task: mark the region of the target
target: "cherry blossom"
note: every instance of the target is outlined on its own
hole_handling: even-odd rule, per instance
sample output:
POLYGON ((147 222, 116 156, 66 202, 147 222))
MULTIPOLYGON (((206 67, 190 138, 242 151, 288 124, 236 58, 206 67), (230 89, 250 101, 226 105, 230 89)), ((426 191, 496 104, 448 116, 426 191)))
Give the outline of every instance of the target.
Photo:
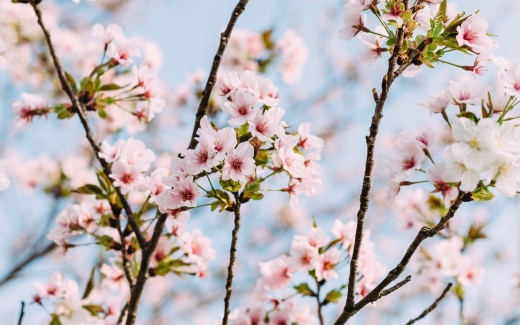
POLYGON ((431 166, 427 171, 426 175, 428 179, 435 187, 435 192, 439 192, 442 194, 445 207, 446 206, 450 206, 452 201, 456 199, 459 193, 458 189, 454 186, 450 186, 448 181, 445 180, 444 176, 445 164, 440 163, 431 166))
POLYGON ((415 141, 397 141, 395 145, 398 154, 396 157, 388 158, 385 161, 387 165, 392 171, 396 173, 391 180, 398 181, 402 181, 409 177, 416 170, 421 168, 425 155, 423 151, 415 141))
POLYGON ((287 262, 287 258, 283 257, 279 257, 267 262, 260 262, 259 264, 262 277, 259 281, 259 286, 267 290, 273 290, 283 288, 287 286, 291 280, 294 270, 289 267, 287 262))
POLYGON ((338 274, 334 268, 339 262, 340 256, 341 258, 341 253, 338 249, 333 247, 321 255, 320 256, 316 270, 316 276, 319 281, 324 280, 330 280, 338 278, 338 274))
POLYGON ((512 96, 520 96, 520 60, 515 60, 508 65, 507 70, 500 70, 498 73, 498 81, 503 88, 506 94, 512 96))
POLYGON ((131 58, 135 56, 138 57, 142 54, 138 46, 132 41, 123 37, 119 37, 109 44, 107 48, 107 56, 113 59, 114 63, 118 64, 122 66, 130 66, 133 62, 131 58))
POLYGON ((444 90, 437 93, 432 94, 428 99, 426 103, 419 102, 419 106, 426 109, 430 112, 430 116, 437 113, 441 113, 451 104, 452 100, 452 93, 448 90, 444 90))
POLYGON ((367 28, 366 29, 365 25, 367 21, 367 14, 356 13, 352 14, 348 12, 345 12, 342 17, 345 27, 342 27, 338 32, 338 37, 345 40, 349 40, 356 36, 361 32, 366 32, 367 28))
POLYGON ((244 142, 238 145, 236 149, 232 149, 227 154, 224 167, 222 171, 222 179, 225 180, 231 179, 235 181, 239 181, 245 183, 247 182, 246 176, 252 175, 255 169, 255 163, 253 157, 254 153, 254 149, 252 145, 248 143, 244 142))
POLYGON ((16 122, 16 126, 21 129, 27 128, 31 123, 34 116, 42 114, 47 114, 43 111, 47 108, 45 101, 41 96, 27 93, 22 93, 22 101, 17 101, 12 104, 12 108, 14 112, 18 117, 18 121, 16 122))
POLYGON ((260 110, 256 110, 256 114, 254 115, 253 119, 248 122, 251 125, 252 129, 251 131, 252 135, 265 142, 272 143, 273 141, 271 138, 278 133, 280 126, 280 122, 285 112, 282 108, 274 107, 267 110, 264 114, 260 110))
POLYGON ((113 164, 112 168, 112 172, 109 176, 114 180, 114 186, 120 187, 123 194, 125 194, 131 191, 142 182, 142 170, 136 165, 129 164, 125 159, 121 159, 113 164))
POLYGON ((231 101, 227 102, 221 107, 223 111, 228 113, 232 116, 228 121, 229 124, 234 125, 241 125, 252 119, 254 115, 253 107, 257 104, 258 100, 256 97, 252 97, 246 92, 242 90, 238 90, 233 94, 231 96, 231 101))
POLYGON ((472 50, 477 53, 484 52, 488 50, 497 48, 499 46, 493 42, 491 38, 487 35, 488 23, 483 20, 477 18, 477 15, 474 14, 464 21, 457 29, 458 34, 456 38, 459 45, 462 46, 468 46, 472 50))
POLYGON ((122 29, 119 25, 115 24, 109 24, 106 29, 100 24, 95 24, 91 30, 92 36, 103 42, 106 45, 117 39, 124 37, 122 29))
MULTIPOLYGON (((372 34, 363 33, 358 36, 368 48, 361 54, 360 61, 364 63, 368 66, 370 66, 379 58, 380 58, 382 53, 388 50, 384 47, 385 42, 386 44, 386 39, 380 36, 372 34)), ((375 32, 382 35, 387 35, 386 30, 381 26, 376 26, 375 32)))
POLYGON ((189 176, 184 179, 179 180, 173 182, 174 186, 173 189, 162 192, 156 199, 160 209, 162 213, 166 213, 168 209, 169 210, 177 209, 183 206, 188 207, 196 207, 196 200, 200 195, 197 185, 193 181, 193 176, 189 176))

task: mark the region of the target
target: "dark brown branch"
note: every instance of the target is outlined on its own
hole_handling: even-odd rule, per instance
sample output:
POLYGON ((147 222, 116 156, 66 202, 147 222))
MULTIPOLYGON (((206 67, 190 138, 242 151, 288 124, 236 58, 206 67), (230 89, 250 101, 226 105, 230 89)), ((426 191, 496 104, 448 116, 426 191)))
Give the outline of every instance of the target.
POLYGON ((118 325, 122 324, 124 317, 128 308, 128 304, 127 302, 121 311, 120 315, 116 324, 117 325, 118 325))
POLYGON ((139 273, 137 279, 133 288, 131 294, 130 300, 128 304, 128 314, 126 322, 126 325, 133 325, 135 322, 140 299, 146 281, 148 277, 148 269, 150 264, 151 258, 156 248, 164 226, 166 220, 169 214, 160 214, 154 229, 153 235, 146 248, 142 249, 142 258, 139 273))
MULTIPOLYGON (((43 32, 59 79, 63 90, 71 101, 73 109, 78 115, 85 131, 87 139, 93 149, 98 160, 102 166, 104 171, 108 176, 110 173, 110 166, 104 159, 99 156, 101 150, 95 139, 89 124, 87 115, 81 106, 77 97, 74 93, 72 87, 66 77, 52 42, 50 34, 43 22, 42 14, 38 6, 33 0, 29 0, 29 1, 35 12, 39 24, 43 32)), ((131 227, 135 234, 138 241, 143 249, 146 245, 146 241, 136 221, 130 206, 124 195, 120 192, 119 188, 115 187, 117 193, 127 215, 131 227)))
POLYGON ((334 324, 337 325, 343 325, 355 314, 369 303, 377 300, 384 289, 398 277, 401 275, 413 255, 424 240, 434 236, 444 229, 448 223, 454 216, 463 201, 463 198, 466 193, 460 192, 457 198, 448 211, 433 228, 425 227, 422 228, 408 248, 400 263, 393 269, 387 275, 371 292, 356 304, 353 308, 349 309, 346 306, 341 314, 334 324))
POLYGON ((228 268, 228 272, 226 286, 226 294, 224 300, 225 307, 222 325, 227 325, 229 313, 230 313, 230 302, 232 291, 232 285, 234 274, 233 269, 236 261, 236 257, 238 234, 240 226, 240 214, 241 202, 238 194, 234 192, 235 201, 234 210, 233 208, 235 218, 234 219, 234 228, 232 232, 232 237, 230 251, 230 258, 228 268))
POLYGON ((129 284, 130 289, 132 290, 135 283, 135 281, 129 262, 127 254, 125 237, 121 228, 120 218, 120 214, 116 214, 116 227, 119 234, 121 247, 122 260, 122 264, 125 275, 129 284))
POLYGON ((205 88, 202 93, 202 97, 198 108, 190 142, 188 148, 189 149, 193 149, 197 146, 197 142, 195 139, 197 130, 200 128, 200 121, 205 114, 208 106, 210 96, 217 79, 217 73, 225 50, 231 36, 232 31, 238 18, 244 10, 249 0, 240 0, 233 11, 225 31, 221 33, 219 47, 213 61, 209 76, 205 88))
MULTIPOLYGON (((364 222, 365 216, 368 210, 371 185, 371 177, 374 164, 374 151, 375 143, 379 128, 380 122, 383 116, 383 110, 388 94, 389 89, 394 79, 394 72, 398 56, 400 55, 404 37, 404 28, 399 28, 397 38, 397 43, 389 60, 388 70, 382 82, 382 90, 377 102, 369 131, 369 135, 366 138, 367 152, 363 182, 360 198, 360 206, 357 215, 357 223, 354 246, 350 266, 350 271, 349 276, 346 309, 352 309, 354 305, 355 286, 357 270, 357 266, 363 235, 364 222)), ((373 91, 373 94, 378 93, 373 91)))
POLYGON ((427 316, 430 312, 434 310, 445 297, 449 291, 452 286, 452 283, 449 283, 445 289, 442 293, 435 301, 432 305, 425 310, 416 318, 409 321, 406 325, 410 325, 427 316))
POLYGON ((22 300, 21 304, 20 317, 19 315, 18 325, 22 325, 22 322, 24 314, 25 303, 22 300))
POLYGON ((53 243, 49 243, 41 250, 35 251, 24 259, 16 264, 16 266, 11 269, 11 271, 0 280, 0 287, 6 283, 15 278, 22 269, 34 261, 44 256, 58 246, 53 243))
POLYGON ((407 276, 404 280, 400 282, 388 289, 383 290, 380 294, 378 298, 378 299, 388 295, 399 289, 411 281, 411 276, 407 276))

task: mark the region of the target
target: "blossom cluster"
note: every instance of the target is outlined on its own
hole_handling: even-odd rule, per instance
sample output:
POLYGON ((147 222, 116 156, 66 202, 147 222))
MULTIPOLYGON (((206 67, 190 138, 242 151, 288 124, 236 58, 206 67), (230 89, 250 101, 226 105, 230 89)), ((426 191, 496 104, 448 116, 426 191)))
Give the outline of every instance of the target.
POLYGON ((50 324, 75 325, 113 325, 117 324, 123 304, 128 294, 128 290, 115 295, 113 289, 128 287, 119 285, 121 280, 126 281, 122 273, 119 269, 115 270, 106 264, 101 267, 101 273, 105 276, 101 288, 87 288, 87 290, 82 296, 79 291, 79 287, 77 282, 63 277, 62 273, 58 272, 53 273, 45 284, 39 283, 34 283, 37 292, 33 299, 35 303, 44 306, 48 304, 52 304, 50 315, 50 324))
POLYGON ((344 5, 345 11, 343 17, 344 27, 339 30, 338 36, 346 41, 358 36, 367 47, 359 59, 368 65, 372 64, 386 52, 393 53, 397 40, 397 28, 406 27, 406 37, 401 48, 400 58, 397 62, 401 64, 406 60, 411 50, 422 49, 420 55, 414 58, 412 63, 403 73, 403 77, 412 77, 421 71, 422 64, 433 69, 433 63, 453 64, 440 59, 448 52, 453 50, 478 54, 473 65, 458 66, 476 74, 483 74, 485 63, 491 55, 491 51, 499 46, 493 41, 487 32, 488 23, 480 18, 476 13, 466 16, 464 12, 459 13, 457 4, 445 0, 423 1, 412 8, 406 8, 401 0, 386 0, 384 8, 378 8, 379 1, 365 0, 350 0, 344 5), (383 24, 370 29, 365 11, 370 11, 383 24), (428 47, 420 47, 428 39, 428 47))

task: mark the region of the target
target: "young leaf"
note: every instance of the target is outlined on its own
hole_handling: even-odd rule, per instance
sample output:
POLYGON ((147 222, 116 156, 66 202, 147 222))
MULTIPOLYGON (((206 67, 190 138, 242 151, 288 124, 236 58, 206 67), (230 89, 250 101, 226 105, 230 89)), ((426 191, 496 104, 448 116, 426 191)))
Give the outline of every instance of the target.
POLYGON ((307 283, 301 283, 293 287, 295 289, 297 293, 303 296, 314 296, 316 295, 310 288, 307 283))

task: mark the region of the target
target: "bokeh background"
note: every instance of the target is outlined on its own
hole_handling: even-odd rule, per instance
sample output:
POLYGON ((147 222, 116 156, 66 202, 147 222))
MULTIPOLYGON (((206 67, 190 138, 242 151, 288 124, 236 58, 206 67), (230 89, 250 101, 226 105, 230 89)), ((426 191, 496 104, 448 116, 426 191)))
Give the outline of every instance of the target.
MULTIPOLYGON (((336 218, 346 222, 355 218, 365 156, 365 138, 373 111, 372 87, 378 87, 386 68, 385 58, 369 68, 360 64, 358 58, 364 47, 359 38, 348 42, 338 39, 336 32, 342 27, 343 1, 329 0, 251 0, 235 27, 259 33, 272 29, 275 40, 291 28, 304 40, 308 55, 301 81, 290 85, 283 81, 276 61, 265 73, 280 88, 281 106, 287 111, 284 120, 296 125, 305 121, 312 121, 312 131, 326 140, 320 168, 323 181, 315 197, 301 197, 297 209, 288 209, 288 196, 283 193, 268 193, 265 200, 249 203, 243 207, 243 227, 240 233, 232 309, 253 301, 259 262, 269 260, 288 251, 293 235, 307 231, 313 219, 330 235, 330 227, 336 218)), ((220 35, 237 0, 147 0, 82 2, 77 4, 67 0, 55 0, 52 4, 59 8, 60 24, 84 30, 96 23, 118 23, 128 37, 138 37, 155 42, 162 52, 163 59, 159 75, 168 96, 165 110, 156 119, 148 131, 135 135, 160 152, 174 155, 187 146, 191 132, 197 101, 189 101, 181 107, 176 102, 181 89, 199 78, 205 82, 220 35), (101 4, 113 4, 109 11, 101 4)), ((36 258, 11 279, 5 278, 18 264, 44 245, 45 239, 37 240, 67 203, 66 199, 55 200, 40 190, 27 191, 14 179, 10 190, 0 193, 0 324, 15 324, 19 313, 20 301, 31 301, 35 282, 42 282, 57 269, 84 285, 92 267, 103 258, 99 248, 92 246, 77 247, 59 264, 49 254, 36 258)), ((387 103, 376 148, 375 182, 366 226, 372 230, 371 238, 376 244, 377 259, 389 269, 396 264, 415 235, 416 229, 403 229, 402 204, 384 205, 387 170, 382 160, 393 152, 393 143, 399 131, 433 129, 441 136, 448 131, 439 116, 431 116, 417 105, 432 93, 446 88, 449 81, 473 77, 470 73, 447 66, 437 66, 434 70, 425 68, 414 78, 397 80, 387 103)), ((457 213, 453 228, 466 229, 476 218, 487 220, 486 237, 471 247, 473 256, 483 262, 486 272, 482 285, 466 290, 465 311, 469 324, 520 324, 520 289, 514 279, 520 268, 520 224, 518 199, 504 199, 499 195, 492 202, 467 204, 457 213)), ((218 256, 210 264, 210 279, 168 277, 149 281, 140 310, 141 324, 216 324, 221 314, 232 219, 231 213, 213 213, 206 209, 193 210, 189 228, 199 228, 212 240, 218 256)), ((15 129, 11 104, 25 91, 46 93, 45 83, 37 86, 26 80, 15 81, 7 66, 0 73, 0 158, 18 154, 22 162, 43 155, 59 161, 81 153, 84 147, 83 133, 78 120, 57 121, 51 117, 36 119, 28 130, 15 129)), ((402 324, 419 314, 442 290, 429 291, 420 277, 412 277, 412 282, 398 292, 367 308, 352 320, 352 324, 402 324)), ((500 45, 494 54, 516 59, 520 52, 518 33, 520 2, 513 0, 459 0, 459 11, 473 12, 480 9, 480 15, 490 23, 490 31, 500 45)), ((458 301, 452 294, 423 324, 458 324, 458 301)), ((28 305, 24 324, 40 324, 47 315, 38 306, 28 305)), ((399 196, 411 199, 427 195, 428 187, 403 188, 399 196)), ((331 323, 343 305, 343 301, 325 308, 327 323, 331 323)), ((488 73, 477 78, 482 84, 494 86, 496 70, 490 65, 488 73)), ((473 57, 453 54, 449 60, 465 66, 473 63, 473 57)), ((348 270, 344 268, 340 274, 340 282, 347 283, 348 270)), ((412 264, 403 275, 416 274, 412 264)), ((124 131, 117 136, 125 139, 129 135, 124 131)), ((225 122, 223 116, 215 116, 216 121, 225 122)), ((90 37, 79 33, 73 37, 90 37)), ((431 239, 424 247, 436 242, 431 239)))

